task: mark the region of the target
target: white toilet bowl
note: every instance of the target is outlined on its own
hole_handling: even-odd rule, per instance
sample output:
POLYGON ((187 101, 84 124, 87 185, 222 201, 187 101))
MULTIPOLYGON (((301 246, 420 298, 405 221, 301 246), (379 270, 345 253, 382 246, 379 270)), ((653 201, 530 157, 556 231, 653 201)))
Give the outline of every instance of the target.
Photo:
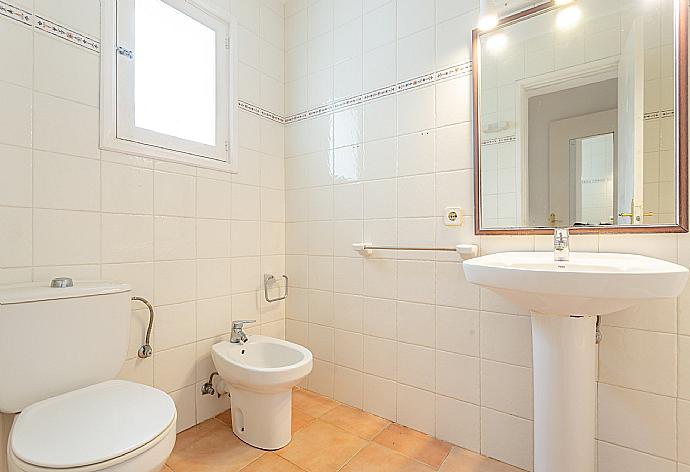
POLYGON ((162 391, 147 386, 120 380, 111 380, 44 400, 26 407, 14 420, 8 443, 8 472, 159 472, 172 450, 176 436, 176 410, 172 399, 162 391))
POLYGON ((225 341, 212 345, 212 359, 231 396, 231 407, 233 432, 246 443, 262 449, 273 450, 283 447, 291 441, 291 422, 292 388, 311 372, 313 363, 311 351, 302 346, 275 338, 253 334, 245 344, 232 343, 225 341))

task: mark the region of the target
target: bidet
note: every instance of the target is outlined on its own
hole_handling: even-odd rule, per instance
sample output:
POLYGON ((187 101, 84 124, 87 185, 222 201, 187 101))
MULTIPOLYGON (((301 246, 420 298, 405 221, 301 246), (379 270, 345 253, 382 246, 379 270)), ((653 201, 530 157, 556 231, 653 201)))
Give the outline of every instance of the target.
POLYGON ((212 355, 213 361, 231 397, 231 411, 233 432, 243 441, 255 447, 270 450, 282 448, 291 441, 291 432, 292 388, 311 372, 313 362, 311 352, 303 346, 276 338, 258 335, 250 335, 244 343, 224 341, 212 346, 212 355))

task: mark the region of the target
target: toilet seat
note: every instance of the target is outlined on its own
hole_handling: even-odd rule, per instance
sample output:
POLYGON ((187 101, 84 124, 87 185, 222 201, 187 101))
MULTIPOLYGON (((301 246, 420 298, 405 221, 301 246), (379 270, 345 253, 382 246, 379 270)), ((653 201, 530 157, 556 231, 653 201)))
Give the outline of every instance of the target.
MULTIPOLYGON (((176 410, 172 399, 162 391, 147 386, 120 380, 112 380, 44 400, 28 407, 17 416, 12 427, 8 445, 9 458, 20 471, 83 470, 110 470, 116 465, 130 460, 158 448, 167 449, 162 460, 166 459, 174 443, 175 435, 176 410)), ((156 455, 165 452, 157 451, 156 455)))

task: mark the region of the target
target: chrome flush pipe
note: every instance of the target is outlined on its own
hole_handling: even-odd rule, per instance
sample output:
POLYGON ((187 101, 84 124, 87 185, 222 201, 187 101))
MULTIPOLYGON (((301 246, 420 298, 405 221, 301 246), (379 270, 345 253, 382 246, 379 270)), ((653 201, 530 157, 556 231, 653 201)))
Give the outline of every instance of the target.
POLYGON ((150 344, 150 339, 154 321, 154 309, 151 303, 147 299, 138 296, 134 296, 130 299, 133 301, 139 301, 145 304, 149 311, 149 320, 148 327, 146 333, 145 339, 145 343, 138 351, 138 357, 143 359, 148 358, 152 356, 153 352, 152 348, 150 344))

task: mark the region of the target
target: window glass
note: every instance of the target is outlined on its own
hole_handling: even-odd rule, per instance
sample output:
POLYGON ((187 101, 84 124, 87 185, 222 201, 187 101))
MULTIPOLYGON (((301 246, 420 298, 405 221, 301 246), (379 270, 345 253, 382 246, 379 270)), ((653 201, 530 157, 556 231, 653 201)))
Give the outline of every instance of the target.
POLYGON ((187 140, 210 145, 216 145, 216 32, 160 0, 135 0, 135 52, 134 83, 134 126, 187 140))

